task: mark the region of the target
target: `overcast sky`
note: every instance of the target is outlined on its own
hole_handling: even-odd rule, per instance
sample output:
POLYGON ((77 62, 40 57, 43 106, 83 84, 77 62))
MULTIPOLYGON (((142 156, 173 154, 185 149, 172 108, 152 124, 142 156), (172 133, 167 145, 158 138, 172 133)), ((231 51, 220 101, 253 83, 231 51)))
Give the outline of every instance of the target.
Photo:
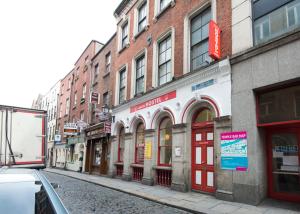
POLYGON ((60 79, 64 77, 73 67, 74 64, 91 40, 95 40, 104 43, 111 37, 116 30, 116 22, 113 13, 121 0, 0 0, 0 7, 0 105, 9 105, 25 107, 31 107, 32 101, 37 97, 39 93, 44 94, 60 79))

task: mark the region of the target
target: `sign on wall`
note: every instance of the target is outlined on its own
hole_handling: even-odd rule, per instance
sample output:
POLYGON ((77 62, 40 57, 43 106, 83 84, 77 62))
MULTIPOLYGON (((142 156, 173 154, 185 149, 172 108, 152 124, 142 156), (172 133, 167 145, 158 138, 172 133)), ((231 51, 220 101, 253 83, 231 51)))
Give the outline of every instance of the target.
POLYGON ((64 135, 68 135, 72 136, 73 135, 77 135, 77 124, 75 123, 66 123, 64 126, 64 135))
POLYGON ((240 171, 246 171, 248 167, 247 146, 247 134, 244 130, 239 132, 233 132, 221 133, 221 168, 224 169, 240 171))
POLYGON ((145 156, 144 155, 145 159, 150 160, 151 160, 152 156, 152 142, 150 141, 146 141, 145 144, 145 152, 144 150, 145 156))
POLYGON ((130 113, 136 112, 136 111, 150 107, 166 101, 176 98, 176 91, 171 91, 173 92, 170 92, 161 96, 155 98, 139 104, 134 106, 130 107, 130 113))
POLYGON ((219 27, 218 26, 215 22, 211 20, 209 24, 209 56, 214 59, 216 60, 221 58, 220 36, 220 32, 221 32, 219 27))
POLYGON ((54 135, 54 140, 55 144, 58 143, 62 142, 61 141, 61 135, 57 134, 54 135))

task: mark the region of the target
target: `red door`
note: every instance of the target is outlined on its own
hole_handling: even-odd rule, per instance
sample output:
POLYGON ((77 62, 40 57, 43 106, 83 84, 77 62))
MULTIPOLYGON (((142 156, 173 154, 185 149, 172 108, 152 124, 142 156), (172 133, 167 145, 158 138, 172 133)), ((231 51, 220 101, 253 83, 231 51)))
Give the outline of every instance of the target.
POLYGON ((192 156, 191 154, 192 160, 192 167, 191 171, 192 181, 192 189, 195 190, 213 193, 215 192, 214 169, 214 130, 212 122, 206 122, 202 123, 194 123, 192 127, 192 156))
POLYGON ((291 201, 300 202, 300 127, 279 127, 277 128, 272 128, 267 130, 268 161, 268 192, 270 197, 282 200, 286 200, 291 201))

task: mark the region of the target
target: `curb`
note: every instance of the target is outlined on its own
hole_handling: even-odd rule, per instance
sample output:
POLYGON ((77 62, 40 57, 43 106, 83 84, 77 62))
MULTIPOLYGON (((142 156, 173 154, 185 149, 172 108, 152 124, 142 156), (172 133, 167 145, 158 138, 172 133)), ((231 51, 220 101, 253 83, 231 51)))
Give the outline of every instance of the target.
POLYGON ((206 214, 208 213, 201 212, 191 209, 184 207, 179 206, 158 200, 151 197, 143 196, 145 195, 140 195, 136 193, 130 192, 113 187, 102 184, 97 183, 93 181, 82 179, 84 178, 80 178, 74 177, 70 175, 66 175, 58 172, 54 172, 43 169, 43 171, 47 172, 64 176, 79 180, 93 184, 107 188, 120 192, 124 193, 137 197, 150 201, 154 202, 171 207, 185 211, 196 214, 206 214))

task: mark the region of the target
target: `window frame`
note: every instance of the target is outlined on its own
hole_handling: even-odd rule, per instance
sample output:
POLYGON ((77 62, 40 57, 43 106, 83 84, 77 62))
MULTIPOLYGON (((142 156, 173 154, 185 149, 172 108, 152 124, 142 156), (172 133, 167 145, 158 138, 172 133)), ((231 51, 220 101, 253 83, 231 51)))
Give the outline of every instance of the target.
POLYGON ((141 32, 147 27, 148 17, 148 2, 146 1, 144 1, 138 6, 137 11, 137 30, 136 34, 140 33, 141 32), (141 18, 140 15, 142 7, 144 10, 145 16, 140 19, 141 18), (141 27, 141 25, 144 21, 145 22, 144 26, 141 27))
POLYGON ((172 35, 173 34, 169 33, 162 39, 158 42, 158 57, 157 62, 158 60, 157 69, 158 69, 157 72, 158 73, 157 77, 157 85, 160 86, 165 84, 171 81, 172 79, 172 72, 173 54, 172 39, 172 35), (170 74, 170 80, 166 79, 166 82, 162 83, 161 84, 160 78, 161 80, 160 71, 160 67, 161 69, 164 65, 166 67, 166 71, 165 75, 162 76, 167 78, 168 74, 170 74), (166 60, 162 63, 160 65, 160 55, 165 54, 165 59, 166 57, 166 52, 170 49, 171 49, 170 59, 166 60), (161 46, 164 42, 166 46, 166 50, 165 50, 161 52, 161 46), (167 64, 170 63, 171 71, 169 72, 167 72, 167 64), (168 40, 170 40, 171 46, 169 49, 168 47, 167 49, 168 40))
MULTIPOLYGON (((168 116, 164 117, 160 120, 160 121, 158 129, 158 148, 157 146, 158 150, 157 163, 158 166, 162 166, 171 167, 173 163, 173 159, 172 155, 173 151, 172 147, 173 145, 173 139, 171 142, 171 146, 163 146, 159 145, 161 144, 160 140, 161 130, 163 129, 167 129, 165 128, 161 128, 162 123, 166 120, 170 120, 173 126, 173 124, 172 119, 168 116), (160 161, 161 148, 164 147, 170 147, 171 149, 171 164, 164 164, 160 162, 161 160, 160 161)), ((172 129, 172 134, 171 139, 173 136, 173 131, 172 129)))
POLYGON ((126 75, 126 71, 127 69, 128 68, 124 67, 119 71, 118 88, 118 103, 121 104, 125 102, 126 100, 126 77, 127 79, 126 75), (122 93, 124 89, 124 98, 121 102, 121 91, 122 93), (121 83, 123 83, 120 81, 124 80, 124 84, 122 87, 121 83), (121 79, 121 74, 124 74, 124 78, 121 79))
POLYGON ((111 52, 108 52, 105 56, 105 72, 108 73, 110 72, 111 68, 111 52))
POLYGON ((121 26, 121 50, 125 48, 126 48, 129 43, 129 20, 126 20, 121 26), (124 35, 124 31, 125 27, 127 28, 126 31, 127 31, 126 35, 124 35))
POLYGON ((145 92, 145 81, 146 65, 146 57, 144 52, 143 54, 142 54, 135 59, 135 95, 145 92), (143 85, 143 90, 141 91, 136 90, 138 89, 138 84, 136 84, 140 81, 142 81, 143 85), (137 73, 138 75, 138 70, 143 70, 143 74, 139 77, 136 76, 138 76, 137 73), (138 67, 138 62, 140 61, 142 60, 144 64, 142 66, 138 67))

